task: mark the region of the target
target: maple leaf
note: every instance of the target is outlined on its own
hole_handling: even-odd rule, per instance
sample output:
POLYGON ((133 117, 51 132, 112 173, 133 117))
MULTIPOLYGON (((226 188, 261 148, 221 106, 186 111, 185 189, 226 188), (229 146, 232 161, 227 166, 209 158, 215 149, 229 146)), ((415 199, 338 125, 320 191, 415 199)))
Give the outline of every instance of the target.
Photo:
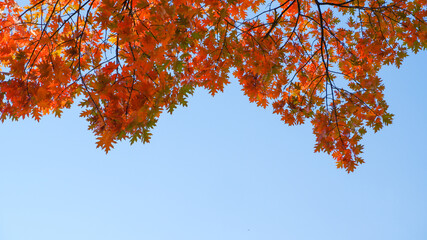
POLYGON ((0 1, 0 103, 1 120, 32 117, 38 121, 44 114, 53 113, 60 117, 63 108, 69 108, 76 98, 81 98, 82 116, 88 120, 89 128, 97 137, 97 146, 108 152, 118 140, 129 139, 131 143, 138 141, 149 142, 152 130, 163 110, 171 112, 179 105, 186 106, 188 97, 199 87, 206 88, 212 96, 226 87, 231 72, 237 78, 249 100, 264 108, 270 107, 287 125, 295 125, 310 120, 316 137, 315 152, 323 151, 332 155, 338 167, 350 172, 365 161, 361 157, 363 146, 359 143, 369 127, 375 131, 391 123, 393 118, 384 99, 384 83, 377 75, 382 66, 392 64, 399 67, 409 51, 418 52, 427 48, 427 2, 418 0, 398 1, 330 1, 306 0, 292 1, 236 0, 228 1, 206 0, 170 1, 122 0, 84 0, 30 1, 29 6, 19 6, 14 0, 0 1))

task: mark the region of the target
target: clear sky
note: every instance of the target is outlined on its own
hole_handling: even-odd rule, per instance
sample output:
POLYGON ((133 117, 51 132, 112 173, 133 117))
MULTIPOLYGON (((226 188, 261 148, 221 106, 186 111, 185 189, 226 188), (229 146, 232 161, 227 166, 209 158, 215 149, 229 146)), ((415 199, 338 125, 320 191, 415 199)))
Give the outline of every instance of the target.
POLYGON ((30 119, 17 122, 6 122, 0 125, 0 240, 180 240, 284 240, 311 240, 316 239, 339 240, 400 239, 423 240, 427 239, 427 109, 426 103, 427 75, 427 53, 423 52, 415 56, 408 57, 400 69, 385 67, 381 73, 386 85, 386 97, 395 116, 394 123, 376 134, 370 133, 364 138, 366 163, 350 174, 336 168, 330 155, 313 153, 314 139, 310 125, 291 127, 286 125, 269 109, 262 109, 249 102, 235 81, 213 99, 202 88, 191 97, 188 108, 178 108, 173 115, 163 114, 153 133, 152 143, 129 146, 128 142, 119 143, 108 155, 96 148, 94 135, 88 131, 86 121, 78 117, 79 108, 66 111, 61 119, 48 116, 38 123, 30 119))

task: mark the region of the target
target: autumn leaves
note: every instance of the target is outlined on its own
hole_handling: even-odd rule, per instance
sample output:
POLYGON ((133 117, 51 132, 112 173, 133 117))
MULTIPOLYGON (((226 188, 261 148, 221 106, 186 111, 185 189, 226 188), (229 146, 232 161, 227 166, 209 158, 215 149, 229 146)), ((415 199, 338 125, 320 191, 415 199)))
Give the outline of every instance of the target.
POLYGON ((237 0, 229 1, 213 0, 171 1, 123 0, 119 1, 103 0, 75 0, 31 1, 31 5, 21 9, 12 0, 1 2, 0 9, 4 11, 0 24, 0 58, 2 70, 0 74, 1 119, 31 116, 37 119, 48 113, 60 114, 62 108, 69 107, 77 96, 83 96, 80 104, 84 109, 81 115, 88 120, 90 129, 98 136, 98 146, 108 152, 117 140, 130 139, 131 143, 140 140, 146 143, 150 138, 150 131, 163 111, 171 112, 179 105, 186 105, 186 98, 198 87, 205 87, 213 95, 225 88, 231 72, 237 78, 249 100, 263 107, 272 106, 274 113, 282 115, 282 120, 290 125, 311 121, 316 139, 315 151, 324 151, 332 154, 338 166, 350 171, 363 161, 360 157, 363 148, 359 143, 367 127, 377 130, 391 122, 392 118, 383 95, 384 86, 377 74, 383 64, 399 65, 409 50, 416 52, 427 47, 426 0, 400 1, 333 0, 326 2, 307 0, 294 0, 266 2, 259 0, 237 0))

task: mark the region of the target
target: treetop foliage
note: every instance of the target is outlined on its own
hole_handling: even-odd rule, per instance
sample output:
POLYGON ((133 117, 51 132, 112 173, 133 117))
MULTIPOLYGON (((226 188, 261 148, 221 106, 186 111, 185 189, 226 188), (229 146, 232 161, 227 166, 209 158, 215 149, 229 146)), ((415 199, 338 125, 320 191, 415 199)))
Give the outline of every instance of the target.
POLYGON ((395 65, 399 67, 409 51, 416 52, 427 49, 427 0, 280 0, 274 1, 252 0, 31 0, 28 6, 20 6, 13 0, 1 0, 0 8, 0 118, 16 120, 30 116, 38 120, 45 114, 61 115, 62 109, 71 107, 77 97, 82 100, 79 104, 82 108, 81 116, 87 119, 90 128, 98 138, 97 145, 108 152, 118 140, 129 139, 131 143, 150 140, 150 132, 163 111, 172 112, 179 105, 187 106, 186 98, 198 87, 206 88, 213 95, 223 90, 232 74, 240 83, 249 100, 264 108, 270 105, 286 124, 293 125, 311 121, 316 138, 315 151, 323 151, 332 155, 338 167, 350 171, 363 162, 361 139, 369 127, 375 131, 392 122, 393 115, 387 111, 388 107, 383 94, 384 86, 377 73, 383 65, 395 65))

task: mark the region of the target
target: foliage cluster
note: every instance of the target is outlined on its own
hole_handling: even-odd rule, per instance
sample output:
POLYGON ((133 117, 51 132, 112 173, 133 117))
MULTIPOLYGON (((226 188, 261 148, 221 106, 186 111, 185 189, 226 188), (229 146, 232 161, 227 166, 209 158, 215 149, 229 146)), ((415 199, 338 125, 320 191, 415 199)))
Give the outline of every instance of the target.
POLYGON ((98 138, 97 145, 108 152, 116 141, 124 139, 146 142, 150 140, 150 131, 163 111, 171 112, 179 105, 187 106, 186 98, 198 87, 206 88, 213 95, 225 88, 231 73, 237 78, 249 100, 264 108, 270 106, 289 126, 311 121, 316 139, 315 151, 323 151, 332 155, 338 167, 350 171, 363 162, 361 139, 369 127, 376 131, 393 121, 383 94, 384 86, 377 73, 383 65, 391 64, 400 66, 408 51, 418 52, 427 48, 427 0, 280 0, 268 2, 263 0, 41 0, 31 0, 29 6, 21 7, 13 0, 0 1, 0 117, 2 121, 10 118, 15 120, 29 116, 39 120, 42 115, 52 113, 60 117, 62 109, 70 107, 78 95, 83 99, 79 104, 83 109, 81 116, 87 119, 90 128, 98 138))

